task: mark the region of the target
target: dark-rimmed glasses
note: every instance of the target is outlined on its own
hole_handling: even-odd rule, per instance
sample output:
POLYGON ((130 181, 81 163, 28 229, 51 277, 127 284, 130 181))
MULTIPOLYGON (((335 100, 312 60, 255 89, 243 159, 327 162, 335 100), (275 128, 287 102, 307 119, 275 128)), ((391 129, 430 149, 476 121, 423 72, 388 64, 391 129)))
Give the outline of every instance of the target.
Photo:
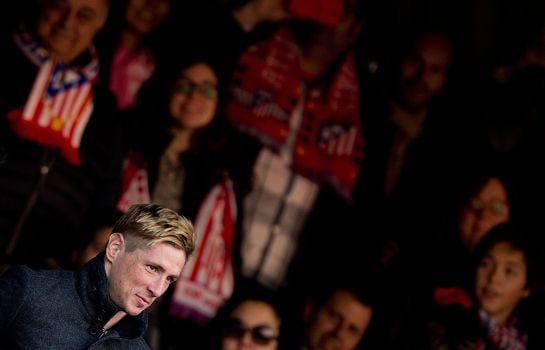
POLYGON ((246 333, 250 333, 252 340, 255 344, 265 346, 278 339, 277 333, 271 326, 265 325, 259 325, 252 327, 247 327, 243 325, 242 321, 235 319, 230 319, 224 328, 223 332, 223 336, 229 338, 242 339, 246 333))
POLYGON ((180 93, 188 95, 195 91, 199 93, 202 96, 208 98, 216 98, 218 94, 217 87, 211 83, 207 83, 199 84, 188 79, 183 78, 177 81, 174 85, 174 91, 180 93))
POLYGON ((469 208, 475 211, 479 211, 486 210, 494 214, 503 214, 507 212, 509 205, 505 202, 497 200, 493 200, 488 202, 484 202, 477 199, 472 199, 469 204, 469 208))

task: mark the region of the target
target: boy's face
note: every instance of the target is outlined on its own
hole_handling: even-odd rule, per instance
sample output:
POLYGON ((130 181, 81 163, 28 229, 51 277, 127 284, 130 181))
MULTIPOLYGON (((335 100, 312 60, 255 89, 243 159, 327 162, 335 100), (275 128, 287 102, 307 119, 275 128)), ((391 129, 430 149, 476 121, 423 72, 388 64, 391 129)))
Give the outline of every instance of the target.
POLYGON ((489 314, 494 320, 500 324, 505 323, 520 300, 529 295, 529 291, 526 285, 527 281, 527 268, 523 253, 514 249, 508 242, 499 242, 490 249, 478 265, 476 273, 475 292, 480 308, 489 314))

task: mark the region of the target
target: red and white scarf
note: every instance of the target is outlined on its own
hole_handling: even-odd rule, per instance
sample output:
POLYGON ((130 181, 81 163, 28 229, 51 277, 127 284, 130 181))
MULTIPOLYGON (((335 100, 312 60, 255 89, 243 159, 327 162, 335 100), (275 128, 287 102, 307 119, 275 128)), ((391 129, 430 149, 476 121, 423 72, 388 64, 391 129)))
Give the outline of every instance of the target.
POLYGON ((234 286, 234 277, 232 263, 232 255, 234 240, 235 223, 237 215, 235 197, 231 180, 226 180, 211 189, 205 198, 199 210, 194 224, 197 240, 196 244, 197 250, 193 258, 189 260, 176 284, 170 307, 170 313, 178 317, 203 323, 213 318, 217 311, 232 294, 234 286))
POLYGON ((19 32, 14 35, 15 42, 28 59, 40 68, 24 107, 10 111, 8 115, 13 131, 23 138, 37 143, 44 146, 59 149, 64 157, 71 163, 75 165, 81 165, 79 149, 83 133, 93 110, 93 96, 92 85, 96 82, 99 69, 98 59, 94 49, 90 48, 91 60, 85 67, 71 67, 51 57, 46 49, 39 44, 26 32, 19 32))
POLYGON ((143 203, 151 203, 151 196, 148 184, 148 174, 145 161, 136 152, 130 152, 126 159, 125 159, 122 173, 121 194, 116 206, 118 210, 124 213, 127 211, 130 206, 143 203))
MULTIPOLYGON (((297 138, 294 150, 292 168, 299 174, 319 183, 329 182, 344 198, 351 199, 352 190, 360 169, 360 164, 363 157, 363 138, 361 132, 359 97, 359 89, 353 56, 349 55, 336 72, 329 86, 315 87, 306 92, 302 123, 297 138)), ((270 41, 251 46, 240 58, 233 79, 231 90, 233 97, 227 107, 229 119, 239 129, 257 138, 265 145, 277 151, 286 141, 289 134, 292 113, 303 94, 301 87, 304 75, 299 66, 299 51, 288 29, 282 27, 270 41)))
POLYGON ((487 330, 487 339, 494 347, 494 349, 517 350, 527 350, 527 334, 521 332, 517 329, 518 321, 516 317, 512 317, 507 324, 503 325, 498 324, 484 311, 480 309, 479 314, 481 325, 487 330))

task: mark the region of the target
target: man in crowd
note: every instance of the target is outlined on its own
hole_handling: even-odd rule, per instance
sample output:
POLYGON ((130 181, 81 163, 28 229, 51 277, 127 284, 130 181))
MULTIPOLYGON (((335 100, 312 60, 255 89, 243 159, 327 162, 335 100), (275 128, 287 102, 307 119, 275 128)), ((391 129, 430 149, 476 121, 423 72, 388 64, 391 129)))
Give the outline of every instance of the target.
POLYGON ((15 267, 7 271, 0 279, 0 336, 7 348, 30 349, 56 348, 61 349, 116 348, 149 349, 143 337, 147 324, 147 308, 166 291, 169 285, 176 280, 195 246, 193 226, 189 221, 172 210, 151 204, 132 206, 116 223, 110 236, 105 251, 94 258, 78 272, 55 270, 36 271, 24 266, 15 267))

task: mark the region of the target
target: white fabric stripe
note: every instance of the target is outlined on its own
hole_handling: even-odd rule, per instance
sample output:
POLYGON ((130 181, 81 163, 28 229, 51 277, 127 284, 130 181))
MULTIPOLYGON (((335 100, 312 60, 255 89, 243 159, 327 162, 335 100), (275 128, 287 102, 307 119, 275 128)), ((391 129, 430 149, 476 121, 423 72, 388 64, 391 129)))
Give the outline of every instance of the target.
POLYGON ((45 127, 50 124, 51 114, 49 108, 43 101, 40 103, 41 109, 38 122, 38 123, 41 127, 45 127))
MULTIPOLYGON (((209 241, 206 248, 208 250, 207 255, 208 257, 202 266, 197 277, 197 281, 209 286, 210 289, 220 291, 220 281, 217 276, 217 272, 218 267, 222 267, 224 265, 225 251, 225 246, 221 237, 221 227, 215 227, 210 233, 209 241)), ((222 208, 217 210, 224 210, 222 208)))
POLYGON ((357 136, 358 131, 357 128, 353 127, 351 127, 349 132, 348 135, 348 141, 346 145, 346 154, 348 155, 352 154, 357 136))
POLYGON ((186 305, 191 308, 209 317, 213 317, 217 310, 217 308, 223 304, 224 297, 211 292, 206 286, 202 286, 191 281, 182 280, 178 280, 175 294, 175 298, 178 303, 182 305, 186 305))
POLYGON ((48 83, 48 79, 51 73, 52 68, 54 67, 54 63, 50 60, 43 65, 40 69, 37 77, 33 85, 31 92, 27 101, 24 108, 23 115, 23 119, 28 120, 32 120, 34 117, 38 103, 41 101, 48 83))
MULTIPOLYGON (((200 249, 203 238, 203 233, 206 228, 208 222, 208 218, 211 216, 214 203, 216 198, 221 190, 220 186, 214 186, 214 187, 207 196, 205 201, 199 210, 198 215, 194 223, 194 230, 196 234, 196 246, 200 249)), ((189 278, 191 277, 197 258, 195 257, 194 259, 190 259, 186 264, 185 268, 183 269, 182 276, 189 278)))
POLYGON ((91 93, 91 88, 92 88, 90 84, 86 84, 77 90, 80 90, 72 107, 68 112, 70 117, 71 118, 70 123, 76 123, 78 119, 78 114, 82 108, 89 98, 89 96, 91 93))
POLYGON ((338 138, 337 149, 336 154, 340 156, 346 154, 346 145, 348 140, 348 136, 347 133, 342 133, 338 138))
POLYGON ((75 115, 69 113, 73 110, 73 109, 79 94, 83 92, 81 88, 73 89, 69 91, 67 102, 65 103, 61 112, 61 117, 65 124, 62 133, 64 137, 68 138, 74 121, 75 115))
POLYGON ((74 148, 79 148, 84 130, 88 122, 90 117, 93 110, 93 104, 90 99, 81 114, 77 120, 75 129, 72 135, 70 140, 71 144, 74 148))
POLYGON ((66 97, 58 116, 61 120, 65 121, 71 116, 68 112, 71 108, 75 102, 76 96, 76 95, 81 89, 82 88, 78 88, 76 89, 71 89, 66 93, 66 97))
POLYGON ((52 117, 54 117, 58 118, 60 114, 62 106, 65 105, 67 96, 68 94, 64 91, 62 91, 55 96, 51 99, 53 104, 51 111, 52 117))
MULTIPOLYGON (((217 231, 216 233, 215 227, 212 226, 208 234, 206 242, 207 243, 200 252, 200 264, 198 272, 195 280, 200 283, 207 285, 209 281, 210 275, 211 265, 214 261, 214 240, 215 242, 217 231)), ((216 210, 211 214, 211 216, 207 218, 206 223, 211 223, 213 217, 215 216, 216 210)), ((200 234, 204 236, 204 231, 200 234)))

